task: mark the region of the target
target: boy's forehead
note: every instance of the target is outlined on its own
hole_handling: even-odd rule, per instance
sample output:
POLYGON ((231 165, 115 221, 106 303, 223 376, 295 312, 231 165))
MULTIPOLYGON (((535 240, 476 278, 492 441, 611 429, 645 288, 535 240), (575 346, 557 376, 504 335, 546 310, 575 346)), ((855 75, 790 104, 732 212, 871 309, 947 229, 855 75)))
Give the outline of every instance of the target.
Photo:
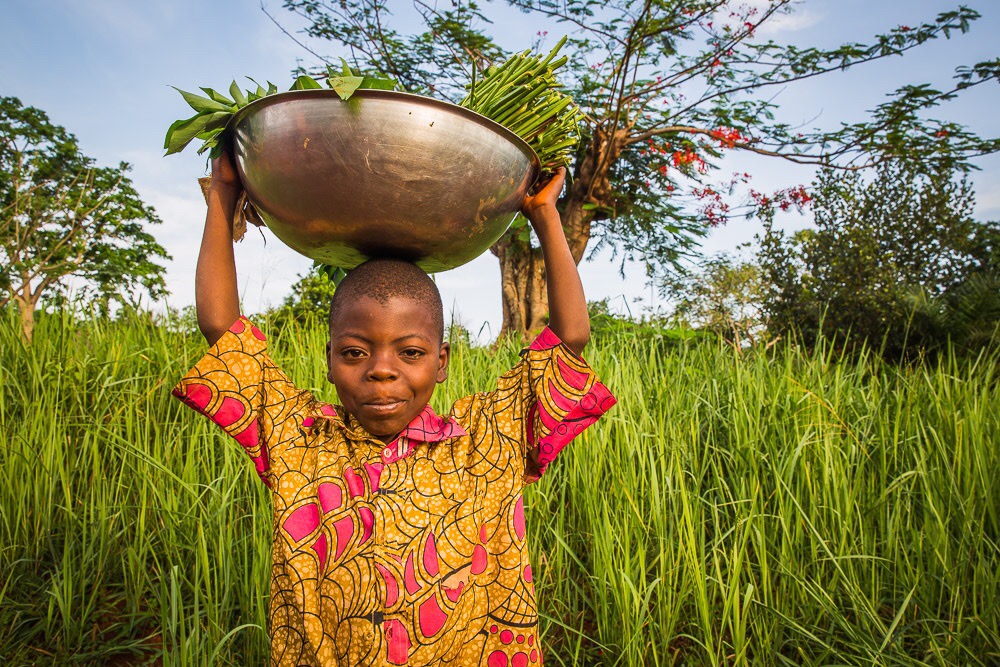
POLYGON ((437 328, 430 307, 419 298, 408 295, 395 295, 386 299, 377 299, 365 296, 345 302, 331 314, 330 325, 331 335, 336 334, 344 325, 353 326, 387 326, 397 319, 403 319, 410 328, 428 328, 436 332, 437 328))

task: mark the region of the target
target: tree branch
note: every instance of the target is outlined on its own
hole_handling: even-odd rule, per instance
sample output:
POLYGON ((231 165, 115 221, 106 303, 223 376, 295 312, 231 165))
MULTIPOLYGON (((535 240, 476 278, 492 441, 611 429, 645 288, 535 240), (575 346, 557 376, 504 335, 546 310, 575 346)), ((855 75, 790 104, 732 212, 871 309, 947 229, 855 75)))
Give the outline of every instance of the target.
POLYGON ((301 48, 309 53, 329 66, 333 66, 333 63, 306 45, 292 34, 271 14, 267 10, 266 6, 262 0, 260 4, 260 9, 277 28, 290 39, 301 48))
MULTIPOLYGON (((780 158, 793 163, 806 165, 827 166, 851 171, 863 169, 877 164, 876 160, 859 165, 845 166, 832 163, 826 155, 809 155, 793 153, 788 153, 760 147, 747 142, 735 142, 731 148, 745 151, 765 156, 780 158)), ((630 136, 625 142, 626 146, 647 141, 652 138, 666 134, 678 134, 682 133, 712 137, 715 130, 693 126, 679 125, 670 126, 650 129, 635 135, 630 136)))
POLYGON ((591 24, 585 23, 565 13, 543 7, 540 3, 525 2, 521 0, 508 0, 508 4, 523 10, 537 12, 561 22, 568 22, 589 33, 603 36, 609 41, 624 45, 624 41, 616 35, 596 28, 591 24))

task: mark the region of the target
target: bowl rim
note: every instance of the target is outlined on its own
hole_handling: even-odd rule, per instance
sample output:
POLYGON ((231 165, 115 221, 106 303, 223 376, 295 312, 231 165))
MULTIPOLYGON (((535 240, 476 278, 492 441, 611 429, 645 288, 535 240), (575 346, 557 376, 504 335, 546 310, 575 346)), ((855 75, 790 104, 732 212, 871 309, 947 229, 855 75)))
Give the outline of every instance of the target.
POLYGON ((247 116, 270 105, 317 97, 334 99, 340 103, 347 103, 356 98, 387 99, 433 107, 464 117, 497 133, 507 139, 521 150, 529 160, 531 172, 528 189, 531 190, 541 176, 541 163, 535 151, 518 135, 502 125, 474 111, 453 103, 422 95, 393 90, 375 89, 357 89, 348 100, 343 100, 335 90, 321 89, 297 90, 280 92, 257 99, 237 111, 229 123, 230 135, 235 137, 235 128, 247 116))

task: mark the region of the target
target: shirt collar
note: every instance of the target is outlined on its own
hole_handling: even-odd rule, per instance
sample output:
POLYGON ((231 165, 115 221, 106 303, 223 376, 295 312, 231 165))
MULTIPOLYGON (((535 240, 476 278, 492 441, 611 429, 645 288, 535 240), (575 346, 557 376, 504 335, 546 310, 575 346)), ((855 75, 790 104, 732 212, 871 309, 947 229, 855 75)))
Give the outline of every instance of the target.
POLYGON ((464 436, 468 434, 453 416, 446 420, 435 413, 431 406, 427 405, 408 425, 400 434, 408 439, 430 443, 437 442, 454 437, 464 436))

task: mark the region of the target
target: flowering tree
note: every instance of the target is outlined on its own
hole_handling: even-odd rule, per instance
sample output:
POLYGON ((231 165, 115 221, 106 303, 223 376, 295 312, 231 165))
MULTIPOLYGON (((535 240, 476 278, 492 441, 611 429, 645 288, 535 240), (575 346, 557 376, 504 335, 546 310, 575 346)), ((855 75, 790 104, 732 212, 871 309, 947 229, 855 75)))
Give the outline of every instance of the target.
MULTIPOLYGON (((775 193, 751 192, 749 202, 732 202, 724 195, 748 173, 723 184, 709 181, 725 151, 744 151, 798 163, 856 170, 902 154, 944 159, 963 168, 971 157, 1000 149, 1000 140, 983 140, 955 123, 926 119, 925 112, 968 88, 1000 79, 1000 59, 960 68, 951 86, 941 91, 924 84, 902 86, 865 121, 825 130, 796 130, 775 119, 774 91, 803 80, 903 54, 928 41, 966 31, 979 14, 963 6, 919 25, 895 27, 865 43, 852 43, 828 50, 782 45, 756 38, 761 28, 793 9, 792 0, 507 0, 539 24, 571 34, 568 87, 586 115, 581 144, 560 207, 570 250, 578 263, 590 247, 611 246, 625 257, 642 259, 652 268, 674 264, 695 246, 708 225, 719 225, 740 212, 737 205, 794 207, 809 202, 802 187, 775 193)), ((403 35, 392 28, 387 0, 285 0, 285 7, 307 18, 309 36, 330 39, 348 48, 357 65, 394 75, 409 91, 455 98, 470 78, 473 59, 480 68, 503 55, 493 40, 477 27, 488 23, 474 2, 457 2, 441 11, 419 0, 414 3, 427 25, 424 33, 403 35)), ((491 248, 501 266, 505 331, 525 335, 543 326, 547 312, 542 256, 523 227, 516 226, 491 248)))

